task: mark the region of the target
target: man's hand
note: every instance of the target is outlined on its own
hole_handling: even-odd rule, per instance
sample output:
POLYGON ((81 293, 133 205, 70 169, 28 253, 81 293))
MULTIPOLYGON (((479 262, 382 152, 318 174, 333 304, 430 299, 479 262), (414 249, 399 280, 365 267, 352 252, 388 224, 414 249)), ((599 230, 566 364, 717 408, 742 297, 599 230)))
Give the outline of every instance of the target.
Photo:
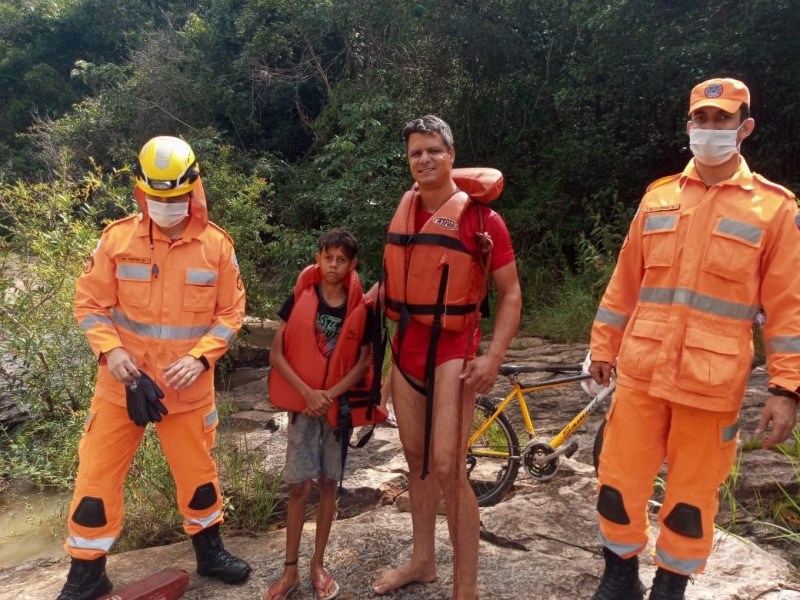
POLYGON ((318 390, 310 389, 305 393, 303 395, 306 401, 306 408, 303 412, 306 416, 315 417, 324 415, 327 411, 333 400, 325 390, 318 390))
POLYGON ((121 383, 126 384, 131 382, 139 377, 139 369, 133 357, 122 347, 118 347, 111 350, 103 355, 110 373, 114 379, 121 383))
POLYGON ((164 369, 164 380, 168 387, 178 390, 186 389, 191 386, 205 369, 203 362, 192 356, 186 355, 171 364, 164 369))
POLYGON ((769 394, 756 429, 756 435, 763 435, 771 422, 772 426, 769 435, 762 440, 762 448, 767 448, 783 442, 790 436, 797 420, 797 404, 793 398, 769 394))
POLYGON ((459 376, 464 382, 464 384, 473 390, 478 394, 484 394, 490 391, 496 380, 500 363, 492 359, 486 355, 482 355, 469 362, 464 370, 459 376))
POLYGON ((597 384, 604 386, 608 386, 610 383, 612 368, 611 363, 604 361, 596 361, 592 360, 588 369, 589 373, 597 384))

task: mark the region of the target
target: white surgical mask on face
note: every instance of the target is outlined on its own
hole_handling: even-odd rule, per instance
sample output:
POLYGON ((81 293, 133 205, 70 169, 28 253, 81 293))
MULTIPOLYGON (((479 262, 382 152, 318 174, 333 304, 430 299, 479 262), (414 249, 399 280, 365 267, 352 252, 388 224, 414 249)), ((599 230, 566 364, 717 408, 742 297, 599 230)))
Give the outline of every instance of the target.
POLYGON ((694 127, 689 130, 690 148, 697 161, 708 166, 717 166, 729 160, 740 149, 736 137, 741 126, 735 130, 703 129, 694 127))
POLYGON ((174 227, 180 223, 189 215, 188 211, 189 201, 174 203, 161 202, 154 200, 146 199, 149 216, 155 223, 161 227, 168 228, 174 227))

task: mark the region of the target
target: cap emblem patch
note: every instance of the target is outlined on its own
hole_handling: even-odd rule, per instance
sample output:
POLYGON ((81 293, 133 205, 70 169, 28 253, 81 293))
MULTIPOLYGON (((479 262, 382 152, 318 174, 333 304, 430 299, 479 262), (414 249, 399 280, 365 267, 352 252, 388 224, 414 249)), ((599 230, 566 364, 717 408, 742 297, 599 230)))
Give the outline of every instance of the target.
POLYGON ((721 96, 723 92, 723 88, 721 84, 717 83, 712 83, 705 87, 704 93, 705 97, 710 98, 717 98, 721 96))

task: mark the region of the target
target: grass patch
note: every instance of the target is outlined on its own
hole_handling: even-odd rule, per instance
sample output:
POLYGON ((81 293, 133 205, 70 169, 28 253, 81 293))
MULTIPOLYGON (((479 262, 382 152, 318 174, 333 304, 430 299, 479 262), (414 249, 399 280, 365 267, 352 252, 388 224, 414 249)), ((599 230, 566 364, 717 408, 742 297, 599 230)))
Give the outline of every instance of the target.
MULTIPOLYGON (((122 534, 115 547, 116 552, 172 543, 186 539, 181 526, 183 519, 177 508, 175 484, 153 428, 149 426, 135 458, 125 485, 126 516, 122 534)), ((218 430, 217 441, 214 452, 220 479, 225 515, 224 531, 226 535, 265 531, 277 520, 276 511, 278 492, 283 476, 283 472, 271 473, 265 470, 263 452, 249 448, 244 437, 237 439, 234 434, 218 430)))

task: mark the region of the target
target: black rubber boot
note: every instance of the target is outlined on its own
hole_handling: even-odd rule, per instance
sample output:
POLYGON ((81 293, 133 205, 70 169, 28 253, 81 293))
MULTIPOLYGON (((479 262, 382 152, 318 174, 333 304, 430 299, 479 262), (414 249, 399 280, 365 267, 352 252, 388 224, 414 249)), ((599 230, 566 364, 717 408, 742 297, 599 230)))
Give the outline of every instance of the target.
POLYGON ((603 552, 605 563, 605 569, 599 587, 590 600, 643 600, 646 590, 639 578, 638 571, 638 555, 624 560, 605 546, 603 552))
POLYGON ((650 593, 649 600, 683 600, 685 591, 690 576, 675 573, 659 567, 657 570, 650 593))
POLYGON ((191 537, 197 560, 197 571, 199 575, 217 578, 228 584, 245 582, 251 572, 251 568, 247 562, 232 555, 225 550, 219 534, 219 523, 203 530, 191 537))
POLYGON ((66 583, 56 600, 93 600, 110 592, 113 586, 105 571, 106 556, 92 560, 84 560, 72 558, 71 564, 66 583))

